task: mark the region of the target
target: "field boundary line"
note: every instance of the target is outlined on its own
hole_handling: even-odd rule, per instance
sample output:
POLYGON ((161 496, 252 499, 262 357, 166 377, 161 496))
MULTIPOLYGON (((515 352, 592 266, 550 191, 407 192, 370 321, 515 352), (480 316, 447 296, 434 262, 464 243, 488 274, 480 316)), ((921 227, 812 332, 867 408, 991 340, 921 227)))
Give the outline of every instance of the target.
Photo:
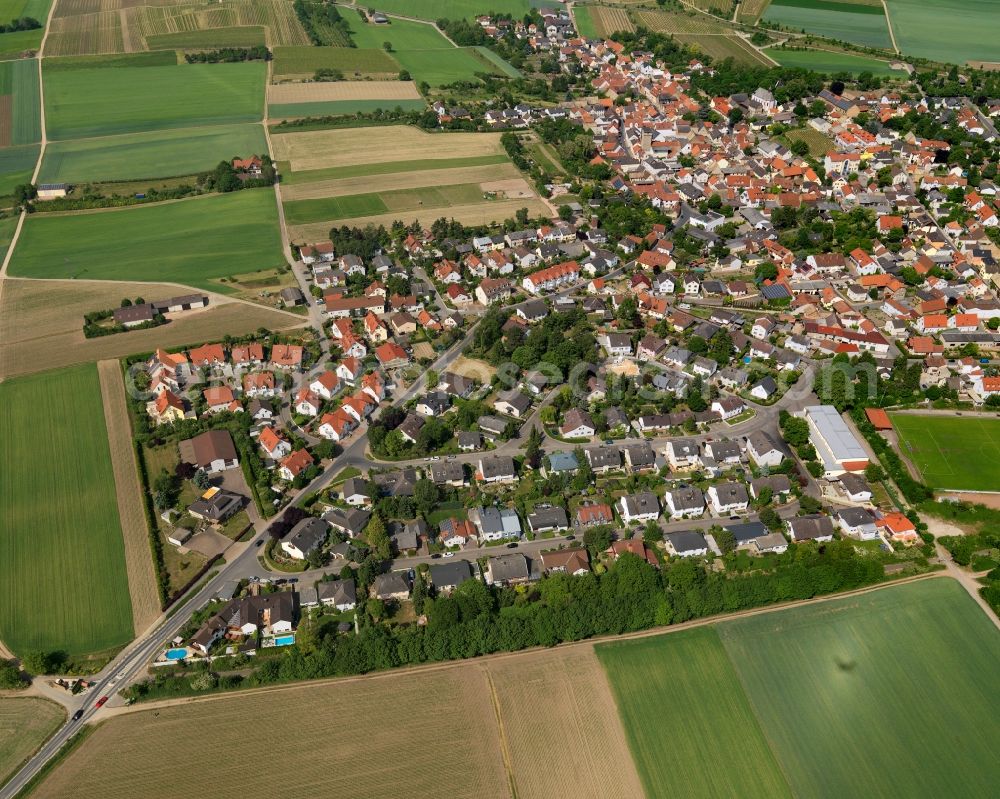
POLYGON ((900 51, 895 39, 893 27, 888 5, 886 0, 881 0, 881 2, 890 38, 894 50, 898 55, 900 51))
POLYGON ((134 633, 139 636, 159 618, 161 609, 144 508, 141 499, 142 489, 139 481, 121 367, 118 360, 108 359, 96 362, 102 397, 124 549, 126 572, 132 608, 134 633))
POLYGON ((700 627, 808 605, 848 598, 924 580, 942 578, 957 579, 943 569, 896 579, 845 592, 834 593, 808 599, 779 603, 729 614, 718 615, 667 626, 618 635, 612 634, 558 644, 553 647, 532 647, 512 652, 499 652, 466 659, 423 664, 356 675, 348 675, 276 684, 198 696, 188 696, 104 709, 103 716, 114 716, 188 703, 220 701, 236 696, 296 690, 317 686, 328 686, 360 680, 391 679, 396 676, 416 672, 434 672, 451 668, 461 668, 472 662, 489 663, 493 661, 514 658, 548 649, 561 650, 671 634, 700 627))
POLYGON ((492 706, 496 717, 501 754, 511 793, 512 799, 517 799, 518 794, 512 759, 498 695, 492 674, 487 666, 483 665, 482 670, 489 686, 492 706))

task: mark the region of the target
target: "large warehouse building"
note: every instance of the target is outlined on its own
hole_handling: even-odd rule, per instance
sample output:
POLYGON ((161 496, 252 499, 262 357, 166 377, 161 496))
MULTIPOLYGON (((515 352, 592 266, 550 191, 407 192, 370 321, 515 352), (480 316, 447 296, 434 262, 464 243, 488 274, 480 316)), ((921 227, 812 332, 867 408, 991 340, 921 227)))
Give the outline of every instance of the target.
POLYGON ((824 477, 833 478, 847 472, 864 470, 869 463, 868 455, 861 443, 851 431, 835 407, 828 405, 817 405, 805 408, 802 415, 809 424, 811 442, 824 466, 824 477))

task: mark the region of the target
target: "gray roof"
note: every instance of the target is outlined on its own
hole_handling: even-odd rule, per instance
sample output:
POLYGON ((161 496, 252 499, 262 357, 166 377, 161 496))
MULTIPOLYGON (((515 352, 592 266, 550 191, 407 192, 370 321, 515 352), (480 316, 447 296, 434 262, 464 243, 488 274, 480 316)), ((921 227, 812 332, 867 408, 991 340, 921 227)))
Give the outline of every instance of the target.
POLYGON ((846 524, 851 527, 856 527, 862 525, 875 524, 875 516, 870 510, 860 507, 851 507, 838 510, 836 516, 846 524))
POLYGON ((493 557, 489 559, 489 568, 491 576, 494 582, 504 582, 513 580, 529 578, 530 572, 527 559, 523 554, 515 553, 493 557))
POLYGON ((664 540, 669 542, 678 553, 701 549, 706 549, 708 547, 706 539, 701 533, 694 531, 680 531, 682 532, 667 533, 663 536, 664 540))
POLYGON ((567 514, 562 507, 555 506, 548 508, 537 508, 528 514, 528 523, 530 528, 534 531, 539 530, 558 529, 567 528, 569 525, 567 514))
POLYGON ((472 571, 469 562, 463 559, 459 559, 448 563, 434 564, 430 566, 429 573, 431 584, 438 589, 456 587, 465 581, 473 579, 472 571))
POLYGON ((677 511, 688 510, 701 510, 705 505, 703 492, 699 488, 692 486, 685 488, 674 489, 669 492, 672 500, 672 505, 677 511))
POLYGON ((768 534, 768 530, 764 524, 758 521, 725 525, 725 529, 729 530, 733 535, 738 544, 746 543, 752 540, 768 534))
POLYGON ((287 535, 284 540, 294 545, 297 549, 306 554, 318 548, 325 540, 329 527, 323 520, 313 517, 309 517, 298 522, 287 535))
POLYGON ((354 535, 360 534, 363 530, 371 516, 369 511, 359 508, 355 508, 346 510, 337 508, 325 513, 322 518, 332 526, 354 535))
POLYGON ((339 580, 320 582, 317 590, 319 600, 331 602, 336 605, 356 604, 356 588, 354 579, 348 579, 346 580, 339 580))
POLYGON ((513 459, 509 456, 493 456, 484 458, 481 461, 483 477, 487 479, 502 477, 516 474, 514 463, 513 459))
POLYGON ((511 508, 479 507, 470 512, 470 517, 483 533, 501 533, 508 534, 521 532, 521 524, 517 512, 511 508))
POLYGON ((378 575, 373 582, 373 586, 376 596, 381 598, 404 592, 408 594, 410 589, 410 585, 407 575, 402 572, 389 572, 389 573, 378 575))
POLYGON ((833 523, 831 517, 818 515, 810 515, 792 518, 788 520, 789 527, 793 534, 795 539, 802 540, 813 539, 819 537, 833 535, 833 523))

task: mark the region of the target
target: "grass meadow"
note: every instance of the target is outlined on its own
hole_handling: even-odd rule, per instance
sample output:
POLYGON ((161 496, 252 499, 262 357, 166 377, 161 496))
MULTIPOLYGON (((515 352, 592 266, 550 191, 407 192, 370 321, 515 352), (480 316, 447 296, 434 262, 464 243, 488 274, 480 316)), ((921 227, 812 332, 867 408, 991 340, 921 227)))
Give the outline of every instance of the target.
POLYGON ((359 113, 369 113, 379 110, 393 110, 397 108, 407 111, 422 110, 427 107, 426 102, 421 99, 387 99, 383 100, 345 100, 276 104, 269 104, 268 113, 270 118, 275 119, 348 115, 359 113))
POLYGON ((310 183, 318 181, 432 170, 503 164, 509 163, 509 158, 504 154, 435 159, 418 159, 403 161, 392 161, 301 171, 292 171, 286 161, 278 165, 281 170, 283 185, 293 185, 310 183))
POLYGON ((79 183, 105 181, 125 181, 190 175, 213 168, 220 162, 237 155, 244 156, 266 152, 266 141, 260 124, 246 123, 221 126, 209 126, 66 141, 51 142, 46 149, 40 176, 41 182, 64 182, 79 183))
POLYGON ((795 794, 803 797, 894 797, 993 796, 1000 773, 995 744, 1000 734, 1000 632, 957 581, 949 579, 931 579, 852 597, 760 615, 719 625, 719 634, 795 794))
POLYGON ((779 24, 794 31, 804 31, 856 44, 892 49, 887 20, 881 5, 870 5, 830 0, 773 0, 762 16, 765 21, 779 24))
POLYGON ((375 48, 364 49, 356 48, 303 46, 275 47, 273 53, 273 71, 276 76, 311 76, 316 70, 326 68, 339 69, 347 75, 396 75, 400 70, 399 63, 379 46, 375 48))
POLYGON ((961 64, 970 60, 1000 62, 1000 6, 993 0, 886 0, 895 38, 902 52, 926 58, 961 64))
POLYGON ((263 115, 265 64, 247 63, 167 66, 109 69, 44 70, 46 113, 49 137, 57 140, 180 128, 193 126, 258 121, 263 115))
POLYGON ((800 50, 776 48, 765 49, 766 54, 785 67, 797 67, 830 74, 841 72, 861 73, 866 71, 876 75, 903 78, 907 77, 904 71, 890 69, 890 62, 865 56, 842 52, 835 52, 823 50, 800 50))
POLYGON ((27 220, 9 269, 11 275, 36 278, 80 278, 114 280, 169 281, 215 291, 226 291, 214 279, 271 267, 283 261, 274 193, 269 189, 256 189, 179 201, 63 215, 34 215, 27 220))
POLYGON ((891 414, 892 423, 898 433, 900 454, 912 462, 920 472, 924 481, 933 488, 995 491, 1000 489, 1000 418, 980 417, 960 417, 912 414, 891 414))
POLYGON ((994 749, 1000 715, 1000 632, 957 581, 934 578, 848 597, 759 614, 685 632, 596 646, 611 684, 647 796, 725 796, 891 797, 992 796, 1000 771, 994 749))
MULTIPOLYGON (((516 19, 523 17, 531 8, 546 5, 553 7, 556 3, 538 3, 525 0, 385 0, 377 6, 379 11, 420 18, 433 21, 440 19, 472 19, 481 14, 489 12, 510 14, 516 19)), ((396 25, 400 20, 392 20, 392 25, 396 25)))
POLYGON ((597 645, 596 650, 611 683, 633 757, 648 796, 716 797, 735 796, 750 798, 788 797, 792 795, 714 627, 704 627, 684 632, 625 642, 597 645))
POLYGON ((5 696, 0 699, 0 731, 5 732, 0 737, 0 784, 4 783, 17 769, 28 758, 59 728, 66 718, 66 712, 54 702, 36 697, 5 696))
POLYGON ((0 382, 0 464, 0 527, 5 532, 0 539, 0 639, 17 654, 33 650, 63 650, 75 656, 119 647, 132 638, 133 625, 108 439, 96 366, 86 365, 0 382))
POLYGON ((288 224, 297 225, 328 220, 337 220, 374 215, 390 212, 408 212, 428 208, 446 208, 452 206, 477 203, 483 201, 483 192, 478 183, 435 186, 325 198, 299 200, 283 203, 288 224))

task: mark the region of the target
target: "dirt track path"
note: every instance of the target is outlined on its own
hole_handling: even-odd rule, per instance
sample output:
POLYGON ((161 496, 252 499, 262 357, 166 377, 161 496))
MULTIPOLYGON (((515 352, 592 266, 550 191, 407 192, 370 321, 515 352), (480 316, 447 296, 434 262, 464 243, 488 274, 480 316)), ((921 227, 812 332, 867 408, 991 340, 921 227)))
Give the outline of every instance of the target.
POLYGON ((117 360, 102 360, 97 365, 102 394, 122 535, 135 634, 141 635, 160 617, 161 610, 142 499, 142 488, 139 481, 121 367, 117 360))

